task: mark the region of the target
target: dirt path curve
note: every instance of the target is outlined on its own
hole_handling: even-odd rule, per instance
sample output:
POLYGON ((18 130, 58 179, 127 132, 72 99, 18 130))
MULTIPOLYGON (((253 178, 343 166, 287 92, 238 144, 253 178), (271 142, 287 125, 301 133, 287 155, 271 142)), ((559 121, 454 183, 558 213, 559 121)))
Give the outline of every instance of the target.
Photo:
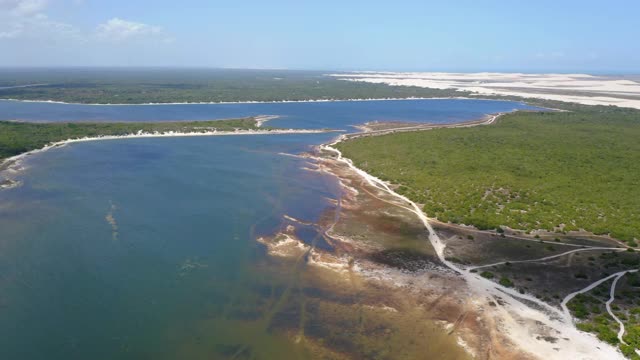
POLYGON ((610 292, 610 296, 609 300, 605 303, 607 311, 612 318, 619 324, 619 331, 617 335, 618 339, 619 339, 620 343, 627 345, 627 343, 623 340, 623 336, 625 332, 625 327, 623 323, 613 312, 611 308, 611 304, 615 299, 615 291, 617 283, 620 279, 620 278, 628 273, 633 273, 638 271, 637 269, 635 270, 630 270, 622 273, 616 276, 611 286, 610 292))
POLYGON ((572 300, 576 296, 580 294, 585 293, 593 289, 603 283, 609 280, 614 278, 618 278, 630 272, 638 272, 637 268, 636 270, 627 270, 618 272, 610 275, 599 280, 594 282, 588 286, 582 289, 572 293, 566 296, 561 303, 561 307, 563 312, 566 319, 572 320, 572 317, 570 311, 567 306, 568 302, 572 300))
POLYGON ((521 260, 507 261, 498 262, 490 264, 469 267, 465 270, 469 271, 489 267, 501 265, 508 263, 515 264, 515 263, 520 263, 543 262, 549 260, 571 254, 583 251, 607 250, 616 251, 623 251, 627 250, 622 248, 600 247, 589 247, 585 248, 577 249, 554 255, 536 259, 521 260))

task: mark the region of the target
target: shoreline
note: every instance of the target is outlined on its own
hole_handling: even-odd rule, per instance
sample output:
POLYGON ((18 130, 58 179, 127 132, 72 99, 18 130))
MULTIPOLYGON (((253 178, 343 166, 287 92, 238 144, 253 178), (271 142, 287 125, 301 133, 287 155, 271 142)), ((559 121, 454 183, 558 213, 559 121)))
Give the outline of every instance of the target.
POLYGON ((20 164, 23 159, 29 156, 38 154, 56 148, 75 143, 94 141, 115 140, 145 138, 180 137, 219 136, 267 135, 307 134, 312 134, 338 132, 343 130, 323 129, 275 129, 271 130, 247 130, 225 131, 183 132, 163 132, 147 133, 140 131, 138 133, 122 135, 110 135, 91 137, 76 138, 63 140, 50 143, 41 148, 35 149, 19 154, 0 160, 0 176, 4 176, 4 180, 0 185, 0 190, 10 188, 16 186, 17 181, 8 178, 4 175, 8 171, 17 172, 16 166, 20 164))
MULTIPOLYGON (((499 112, 501 113, 489 114, 478 120, 472 120, 455 123, 435 124, 426 123, 424 124, 417 123, 416 125, 404 126, 393 128, 389 128, 377 130, 370 130, 366 127, 371 123, 366 123, 363 125, 355 127, 361 130, 360 132, 342 135, 340 141, 350 140, 362 137, 373 136, 378 136, 403 132, 424 131, 428 130, 448 128, 464 128, 478 126, 490 125, 496 122, 498 118, 511 112, 499 112)), ((380 122, 376 124, 385 124, 385 122, 380 122)))
MULTIPOLYGON (((418 204, 393 190, 390 184, 370 174, 354 165, 350 159, 343 157, 342 152, 333 146, 350 139, 349 135, 341 135, 329 143, 319 145, 318 149, 327 151, 336 154, 335 161, 344 164, 370 185, 379 189, 400 200, 405 206, 399 206, 414 213, 420 220, 428 232, 428 240, 441 263, 464 280, 470 290, 480 299, 501 299, 501 311, 498 315, 505 328, 506 334, 520 349, 535 356, 546 357, 556 355, 553 344, 547 349, 542 349, 539 342, 535 342, 531 334, 532 328, 528 327, 520 320, 525 319, 532 320, 562 334, 567 343, 565 347, 566 354, 582 358, 586 355, 593 355, 597 358, 623 358, 618 349, 597 339, 593 334, 580 331, 575 327, 573 316, 527 293, 519 293, 514 289, 506 287, 460 267, 445 258, 444 252, 446 245, 432 227, 430 218, 424 213, 418 204)), ((462 123, 464 127, 487 125, 493 124, 498 117, 505 113, 489 115, 487 119, 462 123)), ((353 135, 366 136, 366 133, 358 133, 353 135)), ((372 134, 368 136, 385 135, 383 134, 372 134)), ((437 125, 427 129, 437 129, 437 125)), ((426 129, 408 130, 409 131, 418 131, 426 129)))
MULTIPOLYGON (((183 102, 143 103, 92 103, 70 102, 51 100, 30 100, 10 98, 0 98, 0 101, 34 103, 72 105, 101 106, 149 106, 172 105, 221 105, 244 104, 273 104, 296 103, 319 103, 342 102, 360 102, 383 101, 405 101, 428 100, 471 100, 494 101, 509 101, 524 104, 526 104, 525 99, 517 100, 491 99, 492 98, 457 96, 459 97, 416 97, 394 98, 363 98, 341 99, 317 99, 295 100, 256 101, 200 102, 183 102)), ((480 93, 478 96, 482 96, 480 93)))

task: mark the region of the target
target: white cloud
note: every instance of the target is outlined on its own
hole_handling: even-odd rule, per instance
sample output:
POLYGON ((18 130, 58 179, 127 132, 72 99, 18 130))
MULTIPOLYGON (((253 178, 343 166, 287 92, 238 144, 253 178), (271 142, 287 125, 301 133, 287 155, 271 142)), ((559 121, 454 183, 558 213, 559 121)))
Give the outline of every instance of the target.
POLYGON ((14 39, 23 37, 49 39, 64 38, 80 38, 80 32, 72 25, 52 20, 44 13, 48 4, 47 0, 0 0, 0 40, 5 39, 14 39))
POLYGON ((0 13, 7 13, 16 16, 27 16, 36 14, 42 11, 46 8, 48 0, 0 0, 0 13))
POLYGON ((163 31, 161 27, 125 20, 118 18, 113 18, 102 24, 98 25, 97 30, 97 34, 99 38, 117 42, 126 41, 126 40, 143 38, 147 39, 151 38, 166 41, 170 39, 163 31))
MULTIPOLYGON (((50 18, 47 14, 49 0, 0 0, 0 41, 13 41, 30 39, 40 41, 72 41, 83 43, 94 41, 106 41, 114 43, 120 43, 140 41, 146 41, 158 43, 172 43, 175 39, 166 33, 161 27, 133 21, 126 20, 116 17, 98 25, 94 31, 83 31, 71 24, 58 21, 50 18)), ((81 4, 83 0, 72 0, 76 4, 81 4)))
POLYGON ((0 17, 0 39, 32 38, 37 39, 58 39, 62 38, 67 39, 71 38, 82 39, 80 32, 76 28, 69 24, 51 20, 44 14, 39 13, 33 16, 25 17, 21 17, 8 19, 0 17))
POLYGON ((18 37, 23 31, 24 25, 19 22, 7 22, 0 26, 0 39, 10 39, 18 37))

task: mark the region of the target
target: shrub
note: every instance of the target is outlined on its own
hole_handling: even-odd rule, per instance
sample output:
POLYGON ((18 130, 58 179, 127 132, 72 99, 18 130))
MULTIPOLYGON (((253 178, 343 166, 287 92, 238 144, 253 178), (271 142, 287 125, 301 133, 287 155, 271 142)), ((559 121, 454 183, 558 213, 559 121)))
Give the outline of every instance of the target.
POLYGON ((509 279, 506 277, 502 277, 499 282, 500 284, 501 285, 507 287, 511 287, 513 286, 513 282, 509 279))
POLYGON ((494 274, 491 272, 487 271, 483 271, 480 275, 485 278, 490 279, 494 278, 494 274))

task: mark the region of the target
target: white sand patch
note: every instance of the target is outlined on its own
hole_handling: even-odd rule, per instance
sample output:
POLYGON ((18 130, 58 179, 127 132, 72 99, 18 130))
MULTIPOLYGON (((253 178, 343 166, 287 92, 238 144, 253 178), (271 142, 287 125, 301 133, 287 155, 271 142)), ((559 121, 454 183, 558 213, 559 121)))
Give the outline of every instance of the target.
POLYGON ((309 250, 311 248, 301 241, 286 233, 280 233, 274 238, 268 238, 260 237, 255 240, 267 246, 268 252, 271 256, 286 257, 295 257, 300 256, 309 250))
POLYGON ((279 118, 279 116, 277 115, 261 115, 255 117, 256 125, 256 127, 262 127, 262 125, 268 121, 279 118))
POLYGON ((414 86, 439 89, 453 89, 475 93, 481 95, 496 95, 513 96, 544 99, 578 103, 588 105, 612 105, 640 109, 640 83, 632 80, 580 74, 534 74, 512 73, 433 73, 363 72, 342 74, 329 74, 342 80, 386 84, 394 86, 414 86))

